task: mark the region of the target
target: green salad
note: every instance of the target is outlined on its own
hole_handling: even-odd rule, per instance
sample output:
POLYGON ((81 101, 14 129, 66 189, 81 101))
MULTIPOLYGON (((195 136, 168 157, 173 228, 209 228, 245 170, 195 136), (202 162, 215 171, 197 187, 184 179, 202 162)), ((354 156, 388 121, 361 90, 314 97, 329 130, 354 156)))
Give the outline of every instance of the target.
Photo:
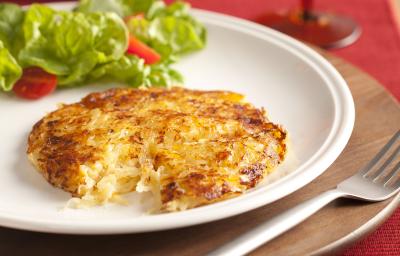
POLYGON ((180 1, 167 5, 161 0, 81 0, 73 11, 60 11, 41 4, 34 4, 25 10, 16 4, 0 3, 0 88, 4 91, 13 91, 18 95, 27 98, 38 98, 49 93, 56 87, 72 87, 100 81, 109 81, 121 83, 134 87, 143 86, 169 86, 183 83, 182 75, 170 67, 181 56, 204 48, 206 41, 206 31, 203 25, 189 14, 190 5, 180 1))

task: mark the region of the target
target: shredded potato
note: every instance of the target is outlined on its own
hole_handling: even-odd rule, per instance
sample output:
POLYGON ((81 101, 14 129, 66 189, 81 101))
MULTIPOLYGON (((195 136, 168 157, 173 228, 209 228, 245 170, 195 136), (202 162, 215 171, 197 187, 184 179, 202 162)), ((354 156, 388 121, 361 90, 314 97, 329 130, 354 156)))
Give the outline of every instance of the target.
POLYGON ((141 192, 149 191, 154 195, 157 211, 179 211, 237 196, 258 183, 283 160, 286 152, 285 131, 279 126, 268 121, 263 110, 258 109, 243 101, 243 95, 222 91, 196 91, 179 88, 165 89, 152 88, 144 90, 134 89, 113 89, 103 92, 90 94, 78 103, 62 106, 57 110, 47 115, 35 125, 29 137, 28 148, 28 155, 31 161, 50 183, 69 192, 75 197, 73 205, 77 207, 99 205, 109 202, 125 203, 121 195, 134 191, 141 192))

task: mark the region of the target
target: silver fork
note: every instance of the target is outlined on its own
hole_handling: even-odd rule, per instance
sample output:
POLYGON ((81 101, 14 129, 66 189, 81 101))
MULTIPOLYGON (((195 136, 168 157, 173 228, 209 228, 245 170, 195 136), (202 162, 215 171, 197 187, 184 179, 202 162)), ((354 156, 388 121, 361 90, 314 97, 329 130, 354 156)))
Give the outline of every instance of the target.
POLYGON ((339 184, 336 188, 325 192, 316 197, 304 202, 265 222, 253 229, 243 234, 207 255, 214 256, 220 255, 229 256, 243 255, 252 251, 258 247, 297 225, 326 205, 330 202, 340 197, 344 197, 373 202, 383 201, 389 198, 395 194, 400 190, 400 161, 398 161, 392 169, 388 168, 398 157, 400 150, 400 145, 396 146, 400 136, 400 129, 370 162, 357 173, 339 184), (377 164, 383 162, 382 164, 377 164))

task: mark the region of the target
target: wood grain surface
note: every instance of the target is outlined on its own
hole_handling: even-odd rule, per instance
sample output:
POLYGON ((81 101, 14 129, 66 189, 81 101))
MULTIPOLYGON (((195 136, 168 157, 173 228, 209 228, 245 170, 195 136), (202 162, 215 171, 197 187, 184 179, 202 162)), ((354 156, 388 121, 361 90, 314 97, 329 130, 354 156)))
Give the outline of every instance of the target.
MULTIPOLYGON (((234 237, 298 203, 315 196, 324 191, 333 187, 345 178, 350 176, 365 164, 388 140, 400 126, 400 108, 398 103, 372 78, 349 64, 322 51, 318 50, 323 55, 335 66, 344 77, 349 85, 355 101, 356 109, 356 119, 355 128, 348 145, 338 159, 324 174, 302 189, 276 202, 252 211, 231 218, 200 225, 167 231, 127 235, 99 236, 87 236, 57 235, 14 230, 0 227, 0 255, 99 255, 202 255, 234 237)), ((295 228, 253 252, 252 255, 305 255, 315 253, 329 253, 339 249, 363 235, 382 220, 387 217, 400 201, 398 196, 385 202, 370 204, 344 199, 335 201, 295 228)))

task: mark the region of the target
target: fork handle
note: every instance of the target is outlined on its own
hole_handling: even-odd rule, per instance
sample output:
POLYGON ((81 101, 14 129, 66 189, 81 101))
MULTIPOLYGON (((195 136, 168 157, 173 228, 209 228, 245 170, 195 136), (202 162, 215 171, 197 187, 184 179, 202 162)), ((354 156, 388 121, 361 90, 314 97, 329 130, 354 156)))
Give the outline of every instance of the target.
POLYGON ((214 251, 210 252, 208 256, 232 256, 243 255, 252 251, 260 246, 276 237, 300 223, 326 205, 330 202, 345 195, 344 193, 336 189, 333 189, 325 192, 294 207, 274 217, 243 234, 214 251))

